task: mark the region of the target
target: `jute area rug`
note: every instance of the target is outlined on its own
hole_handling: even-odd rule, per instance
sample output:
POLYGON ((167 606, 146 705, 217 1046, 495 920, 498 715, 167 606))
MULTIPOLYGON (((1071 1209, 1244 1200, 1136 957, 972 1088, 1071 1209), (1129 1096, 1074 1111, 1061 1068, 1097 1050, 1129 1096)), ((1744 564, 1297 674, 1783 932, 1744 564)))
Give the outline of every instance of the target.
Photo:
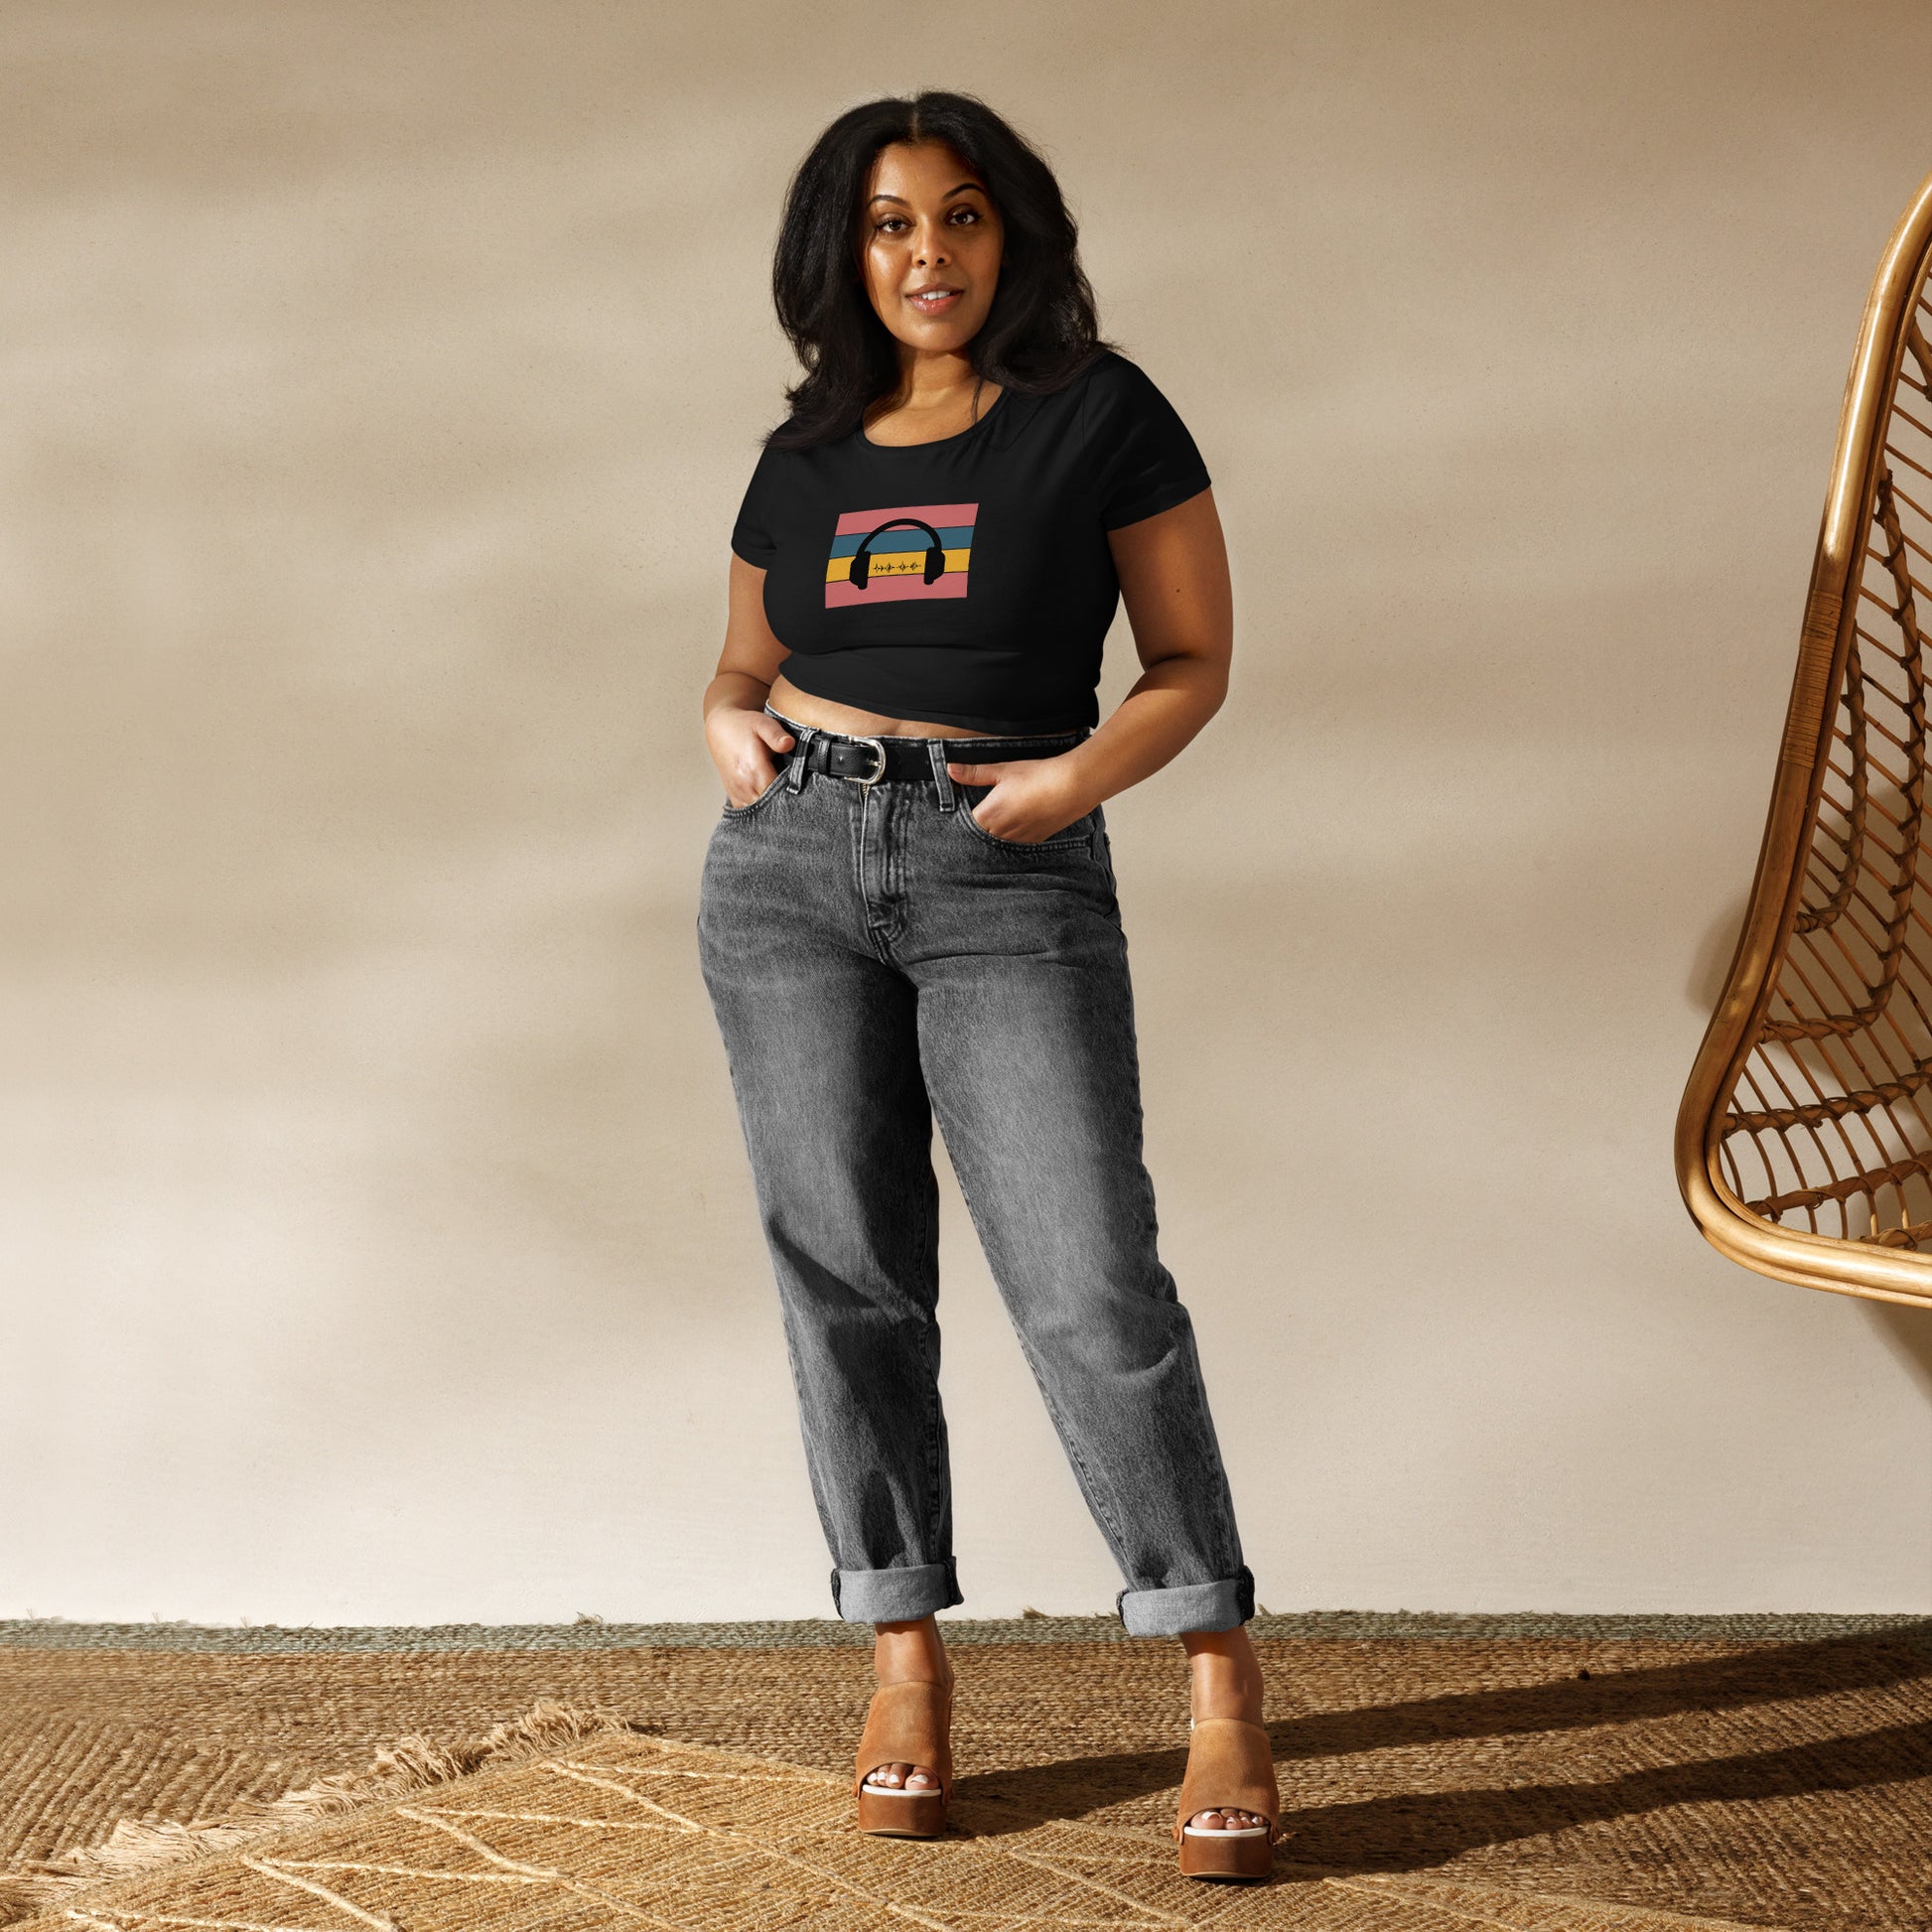
POLYGON ((760 1927, 1283 1926, 1587 1932, 1688 1923, 1780 1926, 1795 1932, 1930 1932, 1932 1917, 1932 1629, 1921 1623, 1820 1634, 1675 1636, 1574 1618, 1525 1634, 1418 1632, 1411 1622, 1256 1619, 1289 1829, 1270 1887, 1192 1885, 1174 1875, 1168 1827, 1185 1753, 1185 1672, 1176 1647, 1109 1636, 1101 1618, 949 1629, 959 1683, 955 1832, 936 1846, 865 1839, 849 1830, 848 1764, 871 1685, 867 1647, 838 1624, 642 1632, 213 1632, 182 1626, 106 1633, 60 1625, 0 1626, 0 1919, 12 1932, 177 1926, 293 1928, 760 1927))
POLYGON ((1322 1932, 1467 1932, 1473 1924, 1535 1932, 1641 1932, 1642 1927, 1718 1927, 1721 1922, 1427 1877, 1325 1872, 1290 1862, 1269 1887, 1208 1887, 1179 1878, 1159 1830, 1043 1817, 984 1793, 961 1801, 944 1840, 914 1844, 854 1834, 844 1780, 828 1772, 635 1734, 619 1716, 544 1705, 491 1739, 492 1767, 445 1780, 400 1761, 361 1781, 363 1802, 347 1817, 302 1829, 300 1810, 354 1800, 354 1779, 313 1790, 279 1808, 173 1834, 135 1831, 87 1861, 52 1909, 23 1921, 19 1932, 159 1932, 163 1927, 269 1928, 367 1926, 394 1932, 551 1932, 629 1925, 730 1932, 775 1927, 864 1932, 890 1925, 999 1932, 1036 1928, 1294 1927, 1322 1932), (147 1865, 142 1876, 101 1879, 118 1863, 147 1865))

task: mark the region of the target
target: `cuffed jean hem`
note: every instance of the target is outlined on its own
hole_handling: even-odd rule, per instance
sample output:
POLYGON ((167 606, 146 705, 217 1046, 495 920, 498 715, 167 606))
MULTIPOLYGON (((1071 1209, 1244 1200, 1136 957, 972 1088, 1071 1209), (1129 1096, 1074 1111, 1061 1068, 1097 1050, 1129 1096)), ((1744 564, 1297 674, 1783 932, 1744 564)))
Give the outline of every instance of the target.
POLYGON ((831 1585, 834 1603, 842 1619, 857 1622, 915 1620, 964 1601, 957 1583, 953 1559, 926 1566, 865 1571, 832 1570, 831 1585))
POLYGON ((1254 1615, 1254 1586, 1251 1572, 1244 1565, 1235 1578, 1204 1584, 1146 1589, 1123 1588, 1117 1595, 1116 1609, 1128 1633, 1137 1636, 1176 1636, 1191 1632, 1210 1632, 1232 1629, 1254 1615))

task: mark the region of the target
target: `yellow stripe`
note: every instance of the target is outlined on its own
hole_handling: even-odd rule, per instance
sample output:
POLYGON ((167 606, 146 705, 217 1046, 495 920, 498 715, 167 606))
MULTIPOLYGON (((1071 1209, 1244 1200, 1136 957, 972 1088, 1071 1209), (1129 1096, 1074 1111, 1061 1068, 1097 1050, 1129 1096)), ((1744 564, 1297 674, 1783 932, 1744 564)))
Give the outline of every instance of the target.
MULTIPOLYGON (((927 551, 920 549, 911 551, 879 553, 870 551, 869 581, 892 577, 922 574, 927 551)), ((945 551, 945 570, 948 575, 968 570, 970 546, 945 551)), ((848 555, 829 560, 826 578, 827 583, 850 580, 852 559, 848 555)))

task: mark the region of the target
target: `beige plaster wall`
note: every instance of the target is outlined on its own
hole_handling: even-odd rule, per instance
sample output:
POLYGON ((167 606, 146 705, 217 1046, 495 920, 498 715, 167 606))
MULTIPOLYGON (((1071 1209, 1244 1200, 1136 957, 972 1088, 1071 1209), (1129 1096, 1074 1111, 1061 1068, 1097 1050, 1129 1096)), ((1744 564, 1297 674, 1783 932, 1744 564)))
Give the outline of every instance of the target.
MULTIPOLYGON (((1704 1249, 1674 1194, 1669 1127, 1755 855, 1845 370, 1866 280, 1895 214, 1932 161, 1923 107, 1932 19, 1921 5, 992 5, 930 16, 844 6, 13 0, 0 13, 0 599, 8 864, 0 875, 0 1279, 9 1362, 0 1414, 0 1613, 340 1622, 819 1615, 832 1607, 729 1083, 694 958, 695 882, 719 803, 696 710, 721 637, 728 524, 790 363, 767 311, 767 254, 785 175, 827 118, 865 94, 938 83, 981 92, 1048 148, 1077 210, 1104 321, 1184 411, 1210 463, 1235 561, 1239 631, 1231 702, 1177 764, 1108 805, 1136 970, 1163 1249, 1194 1313, 1260 1598, 1267 1607, 1932 1609, 1932 1318, 1762 1283, 1704 1249)), ((1080 1504, 947 1177, 944 1317, 965 1612, 1105 1609, 1119 1582, 1080 1504)), ((1132 682, 1123 624, 1102 700, 1132 682)))

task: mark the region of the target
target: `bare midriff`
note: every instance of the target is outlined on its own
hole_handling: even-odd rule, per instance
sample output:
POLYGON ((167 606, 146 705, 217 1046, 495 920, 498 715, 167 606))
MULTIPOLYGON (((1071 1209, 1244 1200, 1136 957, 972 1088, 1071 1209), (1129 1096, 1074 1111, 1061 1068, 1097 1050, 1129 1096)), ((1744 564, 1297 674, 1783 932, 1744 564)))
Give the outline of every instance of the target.
MULTIPOLYGON (((779 673, 768 689, 771 708, 802 724, 850 736, 894 736, 979 738, 1058 735, 994 733, 929 721, 895 718, 826 700, 799 690, 779 673)), ((888 447, 914 447, 924 442, 944 441, 970 427, 1003 392, 999 384, 981 386, 978 411, 971 410, 969 390, 959 392, 970 404, 964 412, 954 409, 944 412, 893 409, 864 426, 867 440, 888 447), (935 421, 945 424, 938 434, 911 438, 879 431, 891 423, 902 431, 908 421, 929 428, 935 421)))
POLYGON ((850 736, 900 736, 962 738, 1008 736, 928 721, 892 718, 820 698, 798 689, 779 673, 769 687, 770 708, 802 724, 850 736))

